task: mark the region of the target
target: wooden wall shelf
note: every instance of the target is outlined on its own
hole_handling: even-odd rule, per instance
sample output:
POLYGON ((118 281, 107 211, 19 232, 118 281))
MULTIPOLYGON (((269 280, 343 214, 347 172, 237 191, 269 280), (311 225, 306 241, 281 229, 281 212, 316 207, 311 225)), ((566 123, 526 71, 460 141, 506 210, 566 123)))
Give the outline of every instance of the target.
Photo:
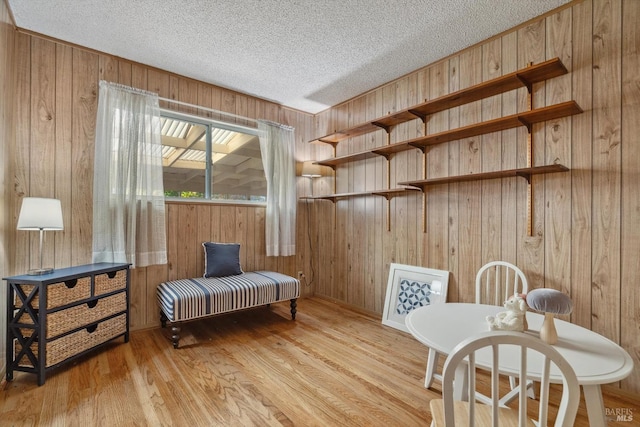
POLYGON ((338 200, 352 197, 369 196, 381 196, 389 200, 394 197, 409 193, 409 192, 418 191, 418 188, 402 187, 403 188, 398 188, 383 190, 377 190, 358 192, 342 193, 302 197, 299 199, 314 200, 329 200, 335 203, 338 200))
POLYGON ((423 191, 429 186, 442 184, 486 180, 513 177, 522 177, 530 183, 532 175, 553 173, 558 172, 565 172, 569 170, 566 166, 559 164, 549 165, 534 167, 512 169, 463 175, 434 178, 412 181, 399 182, 398 185, 404 185, 416 187, 423 191))
MULTIPOLYGON (((410 189, 425 191, 426 187, 439 184, 493 179, 511 177, 524 177, 527 181, 528 235, 532 234, 532 175, 569 171, 568 168, 560 164, 533 167, 531 163, 533 148, 533 128, 534 124, 579 114, 583 111, 574 100, 539 108, 533 109, 533 84, 567 73, 567 69, 558 58, 555 58, 523 69, 423 103, 418 105, 378 119, 330 134, 312 141, 332 144, 335 153, 338 143, 342 140, 362 135, 383 128, 389 134, 396 125, 420 118, 424 124, 424 136, 359 152, 318 161, 314 163, 336 169, 337 165, 383 156, 387 161, 387 187, 391 186, 389 178, 390 160, 393 154, 415 148, 423 152, 425 166, 427 153, 430 146, 505 130, 523 126, 527 127, 527 166, 524 168, 400 182, 396 185, 406 185, 406 188, 347 193, 310 197, 314 199, 327 199, 335 203, 338 199, 368 195, 384 196, 387 200, 410 189), (520 87, 526 87, 529 95, 527 99, 528 107, 526 111, 433 134, 427 134, 427 120, 431 114, 500 94, 520 87)), ((387 203, 387 228, 390 229, 390 204, 387 203)), ((423 227, 426 232, 426 218, 423 214, 423 227)), ((423 196, 424 209, 426 212, 426 197, 423 196)), ((423 173, 426 179, 426 168, 423 173)))
POLYGON ((335 166, 346 163, 381 156, 389 159, 391 154, 416 148, 424 151, 427 147, 456 140, 509 129, 525 125, 530 133, 533 124, 581 113, 583 111, 574 100, 562 103, 500 118, 470 125, 393 144, 365 151, 323 160, 314 162, 317 164, 331 167, 335 169, 335 166))
POLYGON ((330 144, 335 147, 341 140, 358 136, 384 128, 388 134, 394 126, 419 118, 425 121, 426 117, 434 113, 503 93, 517 88, 526 87, 530 90, 533 84, 567 73, 567 69, 558 58, 549 60, 497 78, 470 87, 423 103, 387 116, 349 128, 338 131, 311 141, 316 141, 330 144))

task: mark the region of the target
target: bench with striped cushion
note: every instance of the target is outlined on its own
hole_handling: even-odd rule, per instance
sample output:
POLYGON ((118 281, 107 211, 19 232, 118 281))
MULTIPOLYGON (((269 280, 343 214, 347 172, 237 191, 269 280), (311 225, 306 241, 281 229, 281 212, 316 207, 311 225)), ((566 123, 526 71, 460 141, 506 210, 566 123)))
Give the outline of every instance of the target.
POLYGON ((174 348, 178 348, 180 327, 176 325, 182 322, 259 306, 286 300, 290 301, 292 319, 295 319, 296 309, 296 302, 300 292, 300 283, 297 279, 280 273, 269 271, 255 271, 233 276, 184 279, 165 282, 160 284, 157 289, 157 295, 160 308, 160 318, 163 328, 168 320, 172 325, 172 340, 174 348))

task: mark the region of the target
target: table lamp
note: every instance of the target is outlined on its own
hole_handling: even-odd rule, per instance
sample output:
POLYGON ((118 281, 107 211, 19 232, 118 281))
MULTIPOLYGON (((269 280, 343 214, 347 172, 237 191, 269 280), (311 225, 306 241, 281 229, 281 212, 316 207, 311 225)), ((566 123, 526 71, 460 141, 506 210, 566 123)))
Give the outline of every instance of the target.
POLYGON ((39 250, 40 268, 28 270, 28 275, 40 275, 52 273, 55 269, 51 268, 43 268, 43 235, 45 230, 63 230, 63 220, 60 200, 56 199, 46 198, 27 197, 23 199, 17 226, 17 230, 38 230, 40 234, 39 237, 39 250))
MULTIPOLYGON (((310 178, 312 182, 314 178, 322 177, 322 170, 320 165, 314 163, 314 161, 305 161, 302 165, 301 172, 300 176, 310 178)), ((313 181, 311 184, 311 197, 313 197, 313 181)))
POLYGON ((305 177, 314 178, 323 176, 322 175, 321 165, 316 164, 312 161, 304 161, 302 167, 301 176, 305 177))

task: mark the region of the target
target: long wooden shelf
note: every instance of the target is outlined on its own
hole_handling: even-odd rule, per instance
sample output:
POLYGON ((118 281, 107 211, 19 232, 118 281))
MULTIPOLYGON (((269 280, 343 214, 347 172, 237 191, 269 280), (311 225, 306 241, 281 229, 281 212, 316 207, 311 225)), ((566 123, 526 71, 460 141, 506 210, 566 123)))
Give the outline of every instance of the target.
POLYGON ((367 151, 359 152, 333 158, 324 159, 324 160, 315 161, 314 164, 331 167, 335 169, 335 166, 346 163, 360 160, 364 160, 378 156, 374 151, 369 150, 367 151))
POLYGON ((387 145, 373 149, 327 159, 316 161, 313 163, 320 165, 327 166, 335 169, 335 166, 342 164, 381 156, 387 159, 393 154, 398 152, 405 151, 416 148, 421 148, 409 145, 406 141, 387 145))
POLYGON ((396 125, 419 118, 425 121, 427 116, 441 111, 526 86, 530 91, 533 84, 567 73, 567 69, 558 58, 555 58, 499 77, 423 103, 413 107, 349 128, 312 140, 330 144, 335 147, 341 140, 358 136, 384 128, 388 133, 396 125))
POLYGON ((562 103, 500 118, 470 125, 405 141, 409 145, 419 148, 490 133, 506 130, 520 126, 526 126, 530 130, 531 125, 549 120, 565 117, 581 113, 583 111, 574 100, 562 103))
POLYGON ((583 111, 574 100, 500 118, 470 125, 393 144, 388 145, 365 151, 323 160, 314 162, 317 164, 331 167, 350 162, 367 159, 378 156, 382 156, 388 159, 391 154, 416 148, 424 150, 426 147, 456 140, 504 130, 526 125, 529 131, 532 124, 538 123, 581 113, 583 111))
POLYGON ((553 173, 560 172, 565 172, 569 170, 565 165, 558 164, 543 166, 513 169, 454 176, 433 178, 422 180, 399 182, 398 185, 404 185, 417 188, 423 191, 429 186, 449 183, 453 183, 474 181, 513 177, 524 177, 529 183, 532 175, 553 173))
POLYGON ((419 190, 418 188, 404 187, 402 188, 380 190, 375 190, 359 192, 342 193, 313 196, 301 197, 301 199, 314 200, 329 200, 335 203, 338 200, 352 197, 365 196, 380 196, 384 197, 388 200, 396 196, 419 190))

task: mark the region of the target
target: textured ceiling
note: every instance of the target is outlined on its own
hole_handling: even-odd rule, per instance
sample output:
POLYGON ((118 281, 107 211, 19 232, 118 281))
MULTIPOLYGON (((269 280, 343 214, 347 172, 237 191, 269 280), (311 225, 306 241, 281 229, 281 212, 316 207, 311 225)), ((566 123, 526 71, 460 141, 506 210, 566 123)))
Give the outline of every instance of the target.
POLYGON ((280 103, 286 106, 313 113, 318 112, 415 70, 569 2, 568 0, 204 0, 7 0, 18 27, 213 84, 280 103))

